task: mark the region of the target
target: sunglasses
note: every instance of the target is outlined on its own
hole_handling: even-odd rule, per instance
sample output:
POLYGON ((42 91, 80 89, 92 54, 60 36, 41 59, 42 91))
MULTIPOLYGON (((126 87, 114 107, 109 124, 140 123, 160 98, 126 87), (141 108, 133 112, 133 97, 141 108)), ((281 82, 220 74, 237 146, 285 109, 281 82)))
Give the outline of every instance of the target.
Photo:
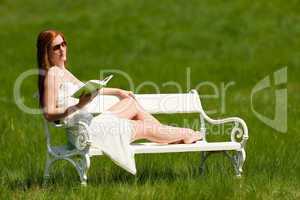
POLYGON ((52 47, 52 48, 54 51, 58 50, 62 47, 66 47, 67 45, 66 41, 63 41, 63 42, 52 47))

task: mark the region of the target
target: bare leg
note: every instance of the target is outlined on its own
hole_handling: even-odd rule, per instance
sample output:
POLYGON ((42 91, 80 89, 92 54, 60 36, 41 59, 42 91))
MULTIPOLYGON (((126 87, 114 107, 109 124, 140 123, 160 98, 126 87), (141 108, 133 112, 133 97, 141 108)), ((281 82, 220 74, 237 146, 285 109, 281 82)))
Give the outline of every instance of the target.
POLYGON ((183 128, 175 127, 164 125, 159 125, 155 123, 136 120, 138 121, 133 121, 135 130, 135 134, 133 140, 146 139, 158 143, 170 144, 171 143, 185 143, 187 144, 192 143, 198 140, 202 139, 201 134, 197 133, 191 129, 187 128, 183 128))
POLYGON ((137 101, 130 97, 131 98, 126 98, 115 104, 111 107, 108 110, 116 114, 120 117, 128 119, 139 120, 147 121, 159 124, 161 123, 153 116, 149 113, 144 110, 137 101))
POLYGON ((161 143, 191 143, 196 141, 202 139, 199 133, 197 133, 193 130, 188 128, 180 128, 161 124, 157 119, 150 114, 145 111, 134 99, 130 98, 125 98, 108 109, 110 111, 122 118, 132 119, 135 127, 135 135, 133 140, 143 139, 147 139, 154 142, 161 143))

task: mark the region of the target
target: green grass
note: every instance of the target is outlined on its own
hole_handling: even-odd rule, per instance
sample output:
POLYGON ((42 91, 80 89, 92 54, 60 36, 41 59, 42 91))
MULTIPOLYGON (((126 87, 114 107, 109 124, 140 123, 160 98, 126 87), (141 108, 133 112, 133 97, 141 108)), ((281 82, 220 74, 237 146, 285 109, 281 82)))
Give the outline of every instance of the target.
MULTIPOLYGON (((125 197, 131 199, 181 199, 186 198, 209 199, 300 199, 300 164, 299 135, 300 69, 300 20, 299 11, 300 5, 298 1, 222 1, 218 0, 206 1, 132 1, 49 1, 45 2, 0 0, 0 80, 1 84, 0 97, 0 128, 0 199, 15 198, 44 199, 79 198, 119 199, 125 197), (100 71, 106 69, 119 69, 129 74, 134 81, 134 90, 145 81, 152 81, 157 84, 162 92, 177 92, 174 87, 162 85, 168 81, 179 82, 185 92, 200 83, 207 80, 216 84, 235 82, 226 92, 226 110, 222 113, 220 99, 203 99, 203 107, 207 110, 218 110, 212 117, 240 116, 248 124, 250 139, 247 146, 247 158, 242 179, 236 179, 228 162, 223 156, 217 155, 210 158, 208 162, 208 173, 201 177, 198 170, 199 153, 187 153, 156 155, 136 155, 138 175, 134 177, 116 166, 108 159, 104 157, 93 158, 89 176, 89 182, 86 188, 81 188, 75 171, 69 164, 62 162, 55 165, 49 185, 45 188, 41 186, 46 152, 41 116, 25 114, 16 106, 13 96, 13 87, 17 77, 23 72, 36 67, 36 37, 39 32, 49 28, 59 29, 65 33, 68 43, 69 60, 68 65, 71 71, 83 81, 97 77, 100 71), (251 90, 259 80, 284 66, 288 66, 288 133, 280 133, 262 123, 251 110, 250 103, 251 90), (186 71, 188 67, 191 71, 191 79, 190 88, 186 84, 186 71)), ((36 77, 27 78, 22 87, 22 100, 28 105, 37 107, 36 100, 31 97, 36 90, 36 77)), ((273 98, 270 91, 267 96, 255 99, 255 109, 272 117, 273 98)), ((191 125, 196 116, 157 116, 165 123, 184 124, 184 117, 191 125)), ((123 77, 115 77, 110 86, 129 89, 129 85, 123 77)), ((226 136, 209 133, 209 140, 223 140, 226 136)), ((146 86, 137 91, 141 93, 150 93, 155 91, 153 87, 146 86)), ((200 94, 213 94, 210 87, 199 89, 200 94)), ((59 135, 57 140, 64 141, 64 135, 59 135)))

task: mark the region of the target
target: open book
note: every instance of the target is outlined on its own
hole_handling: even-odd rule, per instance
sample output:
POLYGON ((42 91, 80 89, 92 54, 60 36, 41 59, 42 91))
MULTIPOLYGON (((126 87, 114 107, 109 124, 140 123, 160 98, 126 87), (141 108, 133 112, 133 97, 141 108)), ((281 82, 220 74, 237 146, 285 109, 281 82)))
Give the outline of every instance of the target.
POLYGON ((106 85, 113 76, 114 75, 109 75, 109 76, 102 80, 90 80, 88 81, 81 87, 75 92, 72 95, 72 97, 76 98, 80 98, 81 95, 89 94, 92 93, 106 85))

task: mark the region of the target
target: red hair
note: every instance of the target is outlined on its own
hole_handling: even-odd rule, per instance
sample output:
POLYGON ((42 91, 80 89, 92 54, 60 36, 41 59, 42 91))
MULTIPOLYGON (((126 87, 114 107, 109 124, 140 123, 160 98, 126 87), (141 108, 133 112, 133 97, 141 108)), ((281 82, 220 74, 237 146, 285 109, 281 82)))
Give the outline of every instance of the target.
POLYGON ((38 35, 37 44, 37 60, 39 72, 38 82, 39 96, 39 102, 41 107, 43 107, 44 85, 45 72, 53 65, 50 60, 49 55, 49 49, 50 51, 52 41, 59 35, 63 38, 65 42, 65 38, 63 33, 55 30, 45 30, 47 31, 43 31, 38 35))

